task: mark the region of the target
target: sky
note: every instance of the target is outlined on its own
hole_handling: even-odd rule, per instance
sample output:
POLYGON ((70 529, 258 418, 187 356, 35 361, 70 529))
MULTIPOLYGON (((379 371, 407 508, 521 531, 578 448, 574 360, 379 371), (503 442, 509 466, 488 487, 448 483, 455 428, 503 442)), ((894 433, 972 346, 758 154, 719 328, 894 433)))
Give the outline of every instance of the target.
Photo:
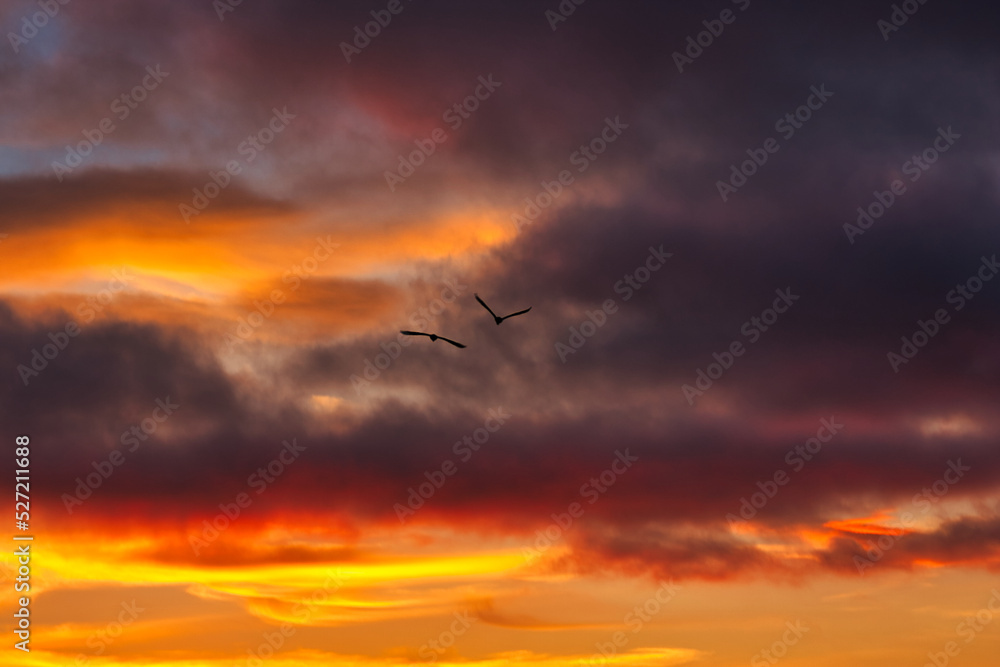
POLYGON ((995 665, 1000 645, 1000 279, 1000 87, 995 5, 970 2, 555 2, 167 0, 0 1, 0 419, 6 480, 29 458, 30 516, 2 560, 3 665, 49 666, 268 667, 447 665, 785 667, 995 665), (30 610, 30 643, 11 632, 20 608, 30 610), (13 551, 30 543, 30 575, 24 578, 13 551), (401 329, 440 335, 466 346, 400 334, 401 329), (532 308, 497 325, 475 295, 500 316, 532 308))

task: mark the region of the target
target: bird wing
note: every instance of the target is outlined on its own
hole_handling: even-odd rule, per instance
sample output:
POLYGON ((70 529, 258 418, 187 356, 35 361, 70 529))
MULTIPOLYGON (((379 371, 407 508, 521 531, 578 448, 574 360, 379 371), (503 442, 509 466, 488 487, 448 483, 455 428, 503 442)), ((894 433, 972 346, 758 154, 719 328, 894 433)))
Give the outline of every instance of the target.
POLYGON ((474 296, 479 303, 495 318, 497 317, 496 315, 482 299, 476 293, 474 296))
POLYGON ((399 332, 405 335, 418 336, 430 336, 431 334, 420 332, 408 331, 402 330, 399 332))
POLYGON ((439 339, 447 342, 455 346, 461 348, 465 348, 466 346, 465 345, 439 335, 438 337, 439 339))
POLYGON ((524 314, 531 310, 531 307, 527 308, 527 309, 513 313, 503 317, 502 319, 505 319, 519 315, 524 314))

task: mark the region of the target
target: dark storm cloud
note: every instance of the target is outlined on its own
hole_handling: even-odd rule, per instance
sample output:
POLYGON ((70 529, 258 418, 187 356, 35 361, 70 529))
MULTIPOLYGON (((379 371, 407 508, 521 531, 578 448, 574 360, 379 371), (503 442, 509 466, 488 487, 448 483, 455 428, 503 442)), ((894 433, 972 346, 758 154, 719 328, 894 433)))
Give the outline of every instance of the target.
MULTIPOLYGON (((49 499, 62 510, 61 493, 74 493, 77 478, 94 472, 93 463, 104 464, 115 450, 127 460, 96 493, 141 500, 149 493, 197 494, 212 478, 242 461, 266 459, 255 446, 254 429, 269 430, 264 424, 294 420, 290 408, 261 402, 256 396, 237 389, 208 350, 200 347, 192 333, 108 320, 82 327, 74 338, 61 333, 71 317, 65 313, 52 313, 45 321, 23 322, 4 304, 0 333, 5 379, 0 388, 7 409, 3 418, 5 430, 30 434, 33 442, 46 443, 33 454, 36 474, 53 492, 49 499), (154 430, 136 431, 145 421, 152 425, 152 416, 159 422, 154 430), (172 481, 157 489, 156 479, 172 481), (173 413, 162 420, 164 405, 173 413), (62 349, 53 357, 51 353, 60 342, 62 349)), ((280 440, 266 444, 270 450, 280 445, 280 440)))
MULTIPOLYGON (((458 454, 454 444, 484 424, 487 402, 480 413, 465 406, 413 408, 387 401, 341 436, 324 435, 310 416, 243 383, 239 390, 191 334, 162 332, 153 327, 110 323, 85 330, 26 389, 12 376, 3 401, 12 407, 8 426, 32 434, 34 442, 65 442, 60 450, 47 450, 37 457, 39 474, 50 488, 72 493, 76 478, 91 472, 92 461, 105 459, 122 431, 150 414, 155 398, 169 397, 181 406, 160 434, 134 454, 72 518, 82 526, 125 502, 140 511, 148 522, 196 522, 247 489, 247 476, 276 456, 281 440, 296 437, 307 453, 276 482, 249 525, 306 505, 357 528, 373 524, 399 525, 394 507, 449 458, 461 468, 409 521, 465 526, 476 531, 526 533, 551 524, 551 514, 564 512, 607 469, 617 450, 627 449, 640 460, 593 503, 570 542, 580 549, 578 557, 607 568, 659 568, 673 576, 719 578, 727 572, 782 572, 788 568, 728 536, 727 513, 739 513, 742 499, 758 491, 757 481, 772 479, 775 469, 788 469, 787 452, 813 434, 815 423, 793 436, 768 437, 771 417, 761 414, 752 428, 741 420, 707 422, 693 416, 653 430, 627 413, 609 412, 584 419, 515 412, 481 450, 466 458, 458 454), (675 525, 657 538, 642 526, 675 525), (697 526, 703 537, 685 536, 683 526, 697 526), (707 561, 696 556, 707 550, 717 555, 707 561), (45 403, 32 399, 33 392, 44 392, 45 403)), ((973 468, 951 497, 972 499, 993 489, 1000 461, 985 439, 939 439, 921 449, 913 448, 913 435, 903 432, 881 437, 851 434, 850 426, 754 517, 757 526, 780 533, 840 516, 861 515, 887 503, 904 502, 937 479, 949 458, 960 458, 973 468)), ((27 325, 5 310, 3 336, 8 368, 44 336, 45 326, 27 325)), ((254 556, 261 561, 314 561, 318 554, 292 551, 254 556)), ((62 505, 54 494, 49 500, 52 525, 60 524, 62 505)), ((223 538, 217 560, 229 563, 223 538)), ((154 558, 187 558, 165 552, 154 558)))
POLYGON ((677 579, 726 580, 744 577, 797 580, 817 567, 849 576, 875 576, 880 572, 897 569, 911 570, 928 562, 986 568, 994 572, 1000 564, 1000 537, 997 532, 997 519, 963 519, 946 523, 935 531, 900 534, 863 534, 834 538, 826 548, 809 550, 810 560, 797 562, 779 558, 734 537, 722 535, 691 537, 656 528, 583 531, 571 537, 576 549, 572 555, 558 560, 550 566, 556 570, 590 574, 611 570, 633 576, 648 576, 656 580, 677 579))
POLYGON ((1000 565, 1000 519, 994 517, 969 517, 945 522, 934 531, 895 531, 888 535, 870 534, 857 534, 833 540, 829 549, 819 555, 824 566, 835 570, 867 573, 871 567, 910 569, 919 561, 930 561, 943 564, 972 566, 983 565, 995 572, 1000 565))
MULTIPOLYGON (((968 411, 991 423, 990 407, 996 399, 997 351, 995 341, 980 332, 996 330, 1000 285, 990 282, 958 311, 955 288, 977 274, 983 262, 1000 251, 1000 235, 988 221, 995 207, 970 189, 957 186, 935 194, 943 200, 964 203, 951 213, 894 209, 900 224, 874 230, 851 247, 821 202, 787 202, 764 233, 676 223, 681 216, 659 217, 635 207, 611 209, 569 208, 529 228, 509 246, 495 251, 476 274, 461 276, 462 283, 474 286, 432 326, 475 347, 468 354, 411 345, 377 379, 378 386, 424 386, 438 396, 485 399, 500 390, 507 399, 533 384, 547 388, 546 397, 580 396, 581 382, 593 381, 609 392, 634 388, 667 393, 666 405, 688 407, 680 390, 736 340, 747 350, 707 394, 727 397, 743 407, 781 414, 802 414, 804 410, 912 415, 968 411), (916 357, 895 372, 886 357, 941 307, 949 312, 949 320, 916 357), (569 344, 570 327, 578 328, 606 299, 614 299, 618 309, 586 344, 561 364, 555 343, 569 344), (497 329, 471 298, 472 289, 510 309, 533 306, 530 315, 497 329), (674 254, 628 301, 624 277, 645 264, 651 246, 674 254), (790 291, 798 300, 765 331, 751 323, 777 299, 776 290, 790 291), (480 383, 500 368, 517 368, 508 383, 480 383)), ((366 338, 316 350, 314 358, 288 368, 295 377, 355 395, 348 376, 358 374, 397 337, 389 327, 366 338)))
POLYGON ((118 444, 118 434, 153 410, 155 399, 168 397, 184 403, 188 413, 215 421, 235 421, 241 409, 230 384, 212 357, 193 346, 190 337, 181 331, 166 332, 151 326, 112 321, 79 327, 76 337, 59 336, 76 317, 64 312, 50 314, 46 321, 22 322, 4 303, 2 328, 5 380, 2 385, 5 404, 12 406, 6 418, 19 420, 19 430, 34 430, 42 436, 67 443, 64 455, 94 455, 118 444), (58 344, 63 348, 51 359, 36 357, 49 344, 48 355, 58 344), (49 420, 49 414, 60 414, 60 419, 49 420))
MULTIPOLYGON (((110 511, 114 502, 182 498, 154 509, 171 518, 202 518, 243 488, 248 474, 275 454, 281 441, 297 435, 309 453, 269 495, 267 513, 306 505, 348 515, 357 524, 399 525, 394 510, 496 406, 508 407, 512 418, 414 518, 415 522, 458 524, 487 532, 541 528, 607 466, 616 448, 630 448, 642 461, 594 505, 573 544, 597 566, 710 578, 782 568, 729 533, 724 517, 780 467, 786 451, 812 435, 820 417, 840 416, 848 428, 755 519, 770 531, 790 531, 904 502, 960 456, 975 468, 953 496, 972 500, 995 493, 1000 461, 995 453, 1000 281, 988 285, 897 375, 885 356, 945 303, 945 295, 1000 249, 996 181, 997 48, 986 27, 997 9, 930 3, 886 43, 874 24, 889 7, 754 3, 681 75, 670 56, 727 4, 587 3, 553 33, 539 4, 413 3, 348 66, 338 47, 373 6, 293 2, 242 6, 220 23, 206 3, 128 9, 118 3, 98 3, 74 15, 66 52, 86 57, 4 72, 15 83, 35 76, 38 88, 15 99, 49 108, 70 91, 84 101, 51 120, 60 144, 102 113, 106 99, 130 83, 136 67, 163 59, 175 76, 128 132, 211 151, 229 151, 274 103, 301 109, 298 140, 273 147, 288 166, 308 135, 346 137, 354 127, 325 125, 328 112, 357 112, 387 134, 362 166, 372 181, 439 123, 441 113, 490 71, 505 83, 401 195, 433 201, 497 186, 504 207, 537 193, 611 114, 631 125, 551 210, 460 278, 469 289, 428 328, 470 344, 463 352, 421 339, 405 349, 359 398, 351 382, 409 320, 355 339, 285 349, 261 383, 227 374, 193 333, 118 323, 88 329, 27 389, 12 370, 50 330, 3 311, 4 402, 32 437, 72 443, 45 461, 53 488, 65 489, 162 395, 185 406, 173 422, 170 446, 145 447, 82 512, 110 511), (787 288, 801 298, 716 383, 703 400, 724 397, 729 417, 687 404, 680 390, 734 340, 748 343, 740 328, 787 288), (963 136, 869 231, 850 244, 841 228, 949 125, 963 136), (715 184, 776 132, 774 123, 825 83, 835 95, 724 204, 715 184), (336 437, 291 398, 336 394, 365 406, 336 437), (621 309, 564 365, 553 347, 610 297, 621 309), (674 255, 628 303, 614 287, 660 246, 674 255), (981 430, 971 435, 924 436, 916 422, 956 414, 968 415, 981 430), (475 290, 507 311, 532 305, 531 314, 497 327, 470 297, 475 290), (406 391, 416 391, 426 403, 405 403, 406 391), (78 75, 92 68, 105 73, 91 81, 78 75), (189 119, 177 130, 170 115, 189 119)), ((160 202, 187 188, 182 178, 91 173, 61 185, 43 219, 101 204, 101 192, 160 202)), ((995 525, 968 520, 902 539, 890 559, 961 561, 996 546, 995 525)), ((34 200, 53 191, 33 180, 4 183, 11 225, 27 224, 34 200)), ((849 567, 856 543, 844 537, 825 555, 827 568, 849 567)), ((292 178, 320 190, 315 155, 292 178)), ((414 289, 417 305, 434 298, 427 285, 414 289)), ((361 183, 354 174, 334 183, 342 189, 361 183)), ((247 191, 240 205, 263 204, 247 191)))
POLYGON ((583 5, 553 33, 539 3, 519 2, 496 7, 448 2, 410 4, 348 65, 338 45, 352 39, 354 27, 372 19, 368 2, 330 4, 307 2, 241 5, 220 22, 210 4, 102 2, 66 11, 59 46, 66 57, 55 60, 16 59, 8 72, 11 108, 42 107, 47 113, 9 119, 29 125, 34 143, 50 142, 59 150, 106 114, 108 101, 132 87, 145 65, 161 62, 172 75, 108 140, 147 148, 182 145, 185 150, 169 159, 192 168, 191 155, 212 167, 263 121, 273 105, 289 105, 299 118, 289 132, 296 138, 270 147, 273 156, 302 163, 301 145, 321 140, 329 153, 309 156, 299 173, 285 175, 312 193, 321 189, 315 175, 328 173, 329 154, 340 154, 358 139, 349 122, 330 121, 351 109, 389 132, 374 154, 368 144, 364 163, 354 164, 379 185, 384 170, 441 122, 442 113, 473 90, 478 76, 493 73, 504 85, 441 147, 442 155, 414 177, 417 184, 439 188, 457 182, 474 192, 503 182, 530 187, 564 167, 570 153, 597 133, 605 117, 619 115, 631 125, 626 143, 602 157, 601 169, 611 173, 616 165, 642 166, 649 197, 672 195, 713 203, 715 184, 744 153, 775 134, 773 122, 805 101, 810 86, 826 83, 836 95, 734 200, 748 202, 771 196, 775 190, 810 198, 809 183, 855 178, 862 198, 873 188, 858 176, 876 164, 919 150, 940 124, 956 124, 982 145, 997 106, 996 85, 988 75, 997 49, 975 39, 990 8, 927 7, 886 44, 874 24, 888 10, 864 3, 817 7, 752 3, 745 12, 728 3, 702 3, 673 7, 637 2, 583 5), (734 9, 738 18, 681 74, 671 57, 726 6, 734 9), (945 27, 929 49, 924 41, 931 25, 945 27), (697 154, 677 153, 680 144, 697 144, 697 154), (74 105, 48 103, 73 93, 74 105))

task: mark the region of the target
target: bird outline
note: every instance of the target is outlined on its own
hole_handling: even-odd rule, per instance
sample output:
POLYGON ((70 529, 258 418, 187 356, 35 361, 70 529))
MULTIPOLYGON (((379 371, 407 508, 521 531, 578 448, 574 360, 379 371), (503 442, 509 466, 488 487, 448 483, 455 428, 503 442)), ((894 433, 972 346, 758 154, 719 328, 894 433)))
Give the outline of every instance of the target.
POLYGON ((512 313, 502 317, 496 315, 484 301, 476 294, 474 294, 475 298, 493 317, 498 326, 505 320, 512 317, 524 314, 531 310, 531 307, 523 310, 512 313))
POLYGON ((465 345, 445 337, 429 333, 401 330, 400 333, 412 336, 425 336, 430 337, 431 341, 435 341, 439 339, 449 343, 459 348, 465 348, 465 345))

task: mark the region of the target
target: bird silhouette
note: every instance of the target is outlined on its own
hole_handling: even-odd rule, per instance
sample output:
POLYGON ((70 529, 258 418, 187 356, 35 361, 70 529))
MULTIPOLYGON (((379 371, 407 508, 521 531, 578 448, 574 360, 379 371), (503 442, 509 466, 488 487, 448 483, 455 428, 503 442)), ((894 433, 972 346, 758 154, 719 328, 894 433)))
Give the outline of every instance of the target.
POLYGON ((412 336, 427 336, 433 341, 440 339, 453 345, 460 348, 465 348, 465 345, 439 335, 420 332, 409 331, 401 330, 400 333, 412 336))
POLYGON ((476 293, 475 296, 476 299, 493 317, 497 325, 500 325, 505 319, 526 313, 531 310, 531 307, 502 317, 496 315, 482 299, 476 293))

